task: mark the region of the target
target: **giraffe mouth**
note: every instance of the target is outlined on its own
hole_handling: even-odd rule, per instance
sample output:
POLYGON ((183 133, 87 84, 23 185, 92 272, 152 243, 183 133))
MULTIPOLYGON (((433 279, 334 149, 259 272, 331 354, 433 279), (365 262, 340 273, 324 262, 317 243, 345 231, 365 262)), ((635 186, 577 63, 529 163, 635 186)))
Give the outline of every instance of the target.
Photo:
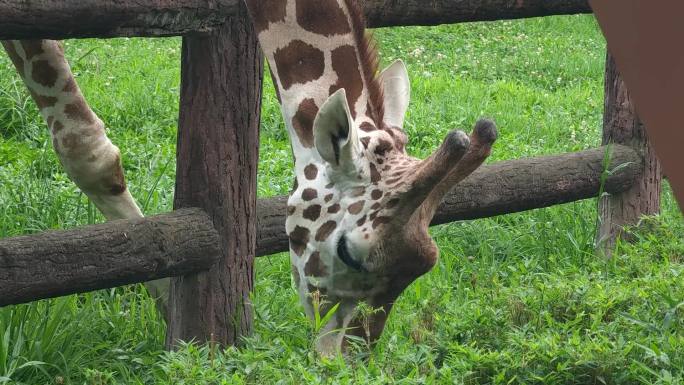
POLYGON ((363 272, 365 273, 369 271, 358 261, 353 258, 350 253, 348 249, 346 237, 345 235, 342 235, 339 240, 337 244, 337 254, 340 259, 345 265, 354 270, 358 272, 363 272))

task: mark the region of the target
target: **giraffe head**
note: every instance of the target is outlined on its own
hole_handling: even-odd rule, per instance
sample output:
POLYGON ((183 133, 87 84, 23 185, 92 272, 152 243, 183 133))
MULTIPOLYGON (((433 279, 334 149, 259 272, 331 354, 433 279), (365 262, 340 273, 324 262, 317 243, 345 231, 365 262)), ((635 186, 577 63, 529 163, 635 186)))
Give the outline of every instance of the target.
POLYGON ((354 119, 350 110, 345 89, 336 90, 322 105, 313 122, 314 146, 319 156, 317 161, 305 165, 297 177, 298 185, 289 202, 288 226, 295 280, 306 310, 312 317, 316 301, 324 301, 320 311, 324 313, 337 303, 336 314, 319 336, 318 347, 321 352, 330 352, 345 344, 344 334, 354 335, 372 342, 380 336, 394 300, 413 281, 430 270, 437 260, 438 249, 428 233, 428 226, 444 194, 483 162, 496 138, 495 125, 487 120, 478 121, 470 138, 461 131, 450 131, 440 147, 428 159, 420 160, 409 156, 406 151, 407 137, 402 127, 409 100, 409 83, 406 69, 402 61, 397 61, 380 74, 378 79, 382 88, 383 120, 378 122, 366 117, 354 119), (360 314, 357 309, 362 302, 377 310, 369 314, 360 314))
POLYGON ((407 136, 403 129, 404 117, 409 104, 410 88, 408 71, 400 60, 378 74, 375 48, 365 33, 361 7, 353 0, 246 0, 247 5, 259 36, 259 40, 270 67, 292 143, 295 162, 296 185, 289 199, 286 227, 289 238, 294 280, 307 314, 313 319, 319 297, 325 305, 318 310, 324 314, 337 304, 335 313, 322 329, 317 339, 317 350, 328 355, 345 346, 345 336, 356 335, 372 343, 380 336, 394 301, 409 284, 432 268, 438 258, 438 249, 428 233, 428 226, 443 196, 457 183, 473 171, 485 160, 496 137, 495 125, 486 119, 477 123, 470 137, 460 131, 450 131, 440 147, 426 160, 415 159, 406 153, 407 136), (379 310, 370 314, 358 314, 362 303, 379 310))

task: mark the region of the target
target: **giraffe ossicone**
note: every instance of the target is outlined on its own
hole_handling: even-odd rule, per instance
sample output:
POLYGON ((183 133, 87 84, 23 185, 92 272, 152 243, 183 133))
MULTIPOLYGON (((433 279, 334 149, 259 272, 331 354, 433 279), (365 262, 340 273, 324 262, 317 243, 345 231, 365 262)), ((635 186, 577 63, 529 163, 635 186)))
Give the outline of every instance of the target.
POLYGON ((245 0, 265 56, 268 61, 293 149, 296 183, 288 201, 286 228, 289 238, 293 277, 307 315, 313 318, 317 302, 323 297, 322 313, 339 304, 335 313, 317 336, 316 349, 323 354, 334 354, 347 345, 345 336, 358 336, 373 342, 379 337, 395 300, 407 286, 434 266, 439 251, 428 233, 428 226, 443 196, 455 185, 476 169, 487 157, 496 138, 496 127, 490 120, 479 120, 470 136, 460 131, 449 132, 439 149, 424 161, 408 156, 405 147, 408 139, 402 127, 411 96, 407 67, 399 59, 379 73, 377 55, 372 39, 366 36, 361 7, 353 0, 245 0), (362 304, 381 310, 359 315, 362 304))

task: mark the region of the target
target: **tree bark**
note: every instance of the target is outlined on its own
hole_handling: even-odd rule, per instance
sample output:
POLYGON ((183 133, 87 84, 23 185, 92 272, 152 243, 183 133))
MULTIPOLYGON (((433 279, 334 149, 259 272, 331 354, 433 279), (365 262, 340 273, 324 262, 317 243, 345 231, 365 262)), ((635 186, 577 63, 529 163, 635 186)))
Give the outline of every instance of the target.
MULTIPOLYGON (((28 1, 0 0, 0 40, 11 39, 33 39, 37 38, 54 39, 129 36, 160 36, 183 35, 196 32, 208 32, 222 25, 232 16, 236 14, 240 0, 36 0, 28 1)), ((439 24, 582 13, 592 13, 587 0, 430 0, 365 0, 363 3, 370 27, 380 27, 406 25, 435 25, 439 24)))
POLYGON ((618 71, 612 56, 608 52, 606 63, 603 144, 618 144, 630 147, 642 155, 643 162, 641 174, 630 188, 618 193, 607 195, 601 198, 599 204, 599 219, 596 239, 597 251, 607 257, 611 256, 617 239, 621 237, 623 226, 636 224, 642 216, 657 214, 660 210, 660 203, 662 172, 661 165, 648 139, 645 128, 638 116, 622 78, 618 71))
POLYGON ((181 35, 194 32, 207 32, 223 25, 230 16, 235 14, 240 0, 52 0, 0 0, 0 40, 13 39, 34 39, 38 38, 51 39, 134 36, 168 36, 181 35))
POLYGON ((0 306, 29 302, 36 300, 136 283, 207 269, 219 259, 218 235, 207 215, 199 209, 186 209, 152 217, 129 220, 121 220, 65 231, 50 231, 35 235, 15 237, 0 240, 0 306))
POLYGON ((223 345, 234 344, 241 335, 250 334, 252 327, 252 312, 248 297, 253 288, 253 263, 256 240, 256 182, 263 60, 253 29, 243 4, 238 14, 230 18, 222 28, 208 36, 187 36, 183 39, 181 72, 182 82, 178 139, 175 207, 199 206, 209 213, 220 236, 221 260, 208 272, 173 279, 171 284, 168 321, 167 347, 172 348, 178 340, 213 341, 223 345))
POLYGON ((463 22, 486 21, 535 17, 555 15, 575 14, 592 12, 587 0, 486 0, 363 0, 369 27, 380 27, 418 25, 436 25, 463 22))
MULTIPOLYGON (((431 226, 460 220, 475 219, 545 207, 589 198, 597 197, 601 188, 601 176, 604 169, 603 162, 607 146, 575 153, 507 161, 482 166, 448 193, 438 209, 431 226)), ((264 198, 257 202, 258 220, 257 256, 263 256, 288 250, 288 240, 285 230, 286 207, 287 197, 264 198)), ((642 161, 638 153, 628 147, 616 145, 612 147, 611 163, 608 168, 617 170, 605 180, 603 189, 613 195, 629 189, 641 173, 642 161)))

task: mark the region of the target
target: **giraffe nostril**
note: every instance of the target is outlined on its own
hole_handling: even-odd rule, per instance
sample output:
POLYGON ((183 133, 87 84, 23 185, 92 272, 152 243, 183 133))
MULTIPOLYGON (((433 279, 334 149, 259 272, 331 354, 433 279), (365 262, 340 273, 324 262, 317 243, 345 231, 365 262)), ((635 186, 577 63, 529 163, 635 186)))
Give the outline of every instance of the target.
POLYGON ((362 264, 354 259, 349 252, 345 235, 342 235, 339 240, 337 244, 337 254, 340 259, 344 264, 353 269, 360 272, 367 272, 367 269, 364 268, 362 264))

